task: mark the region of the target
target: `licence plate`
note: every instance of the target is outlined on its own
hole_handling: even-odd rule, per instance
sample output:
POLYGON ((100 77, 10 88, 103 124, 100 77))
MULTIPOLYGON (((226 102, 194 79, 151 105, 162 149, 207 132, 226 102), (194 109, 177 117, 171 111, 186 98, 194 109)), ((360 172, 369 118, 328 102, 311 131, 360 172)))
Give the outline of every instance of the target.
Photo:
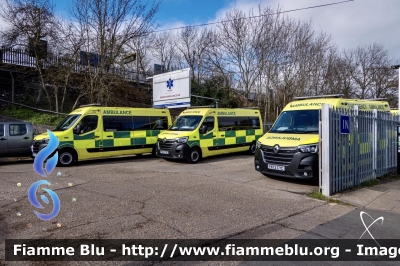
POLYGON ((168 151, 160 150, 160 154, 169 154, 169 152, 168 151))
POLYGON ((268 164, 268 169, 283 171, 285 171, 285 167, 283 166, 278 165, 268 164))

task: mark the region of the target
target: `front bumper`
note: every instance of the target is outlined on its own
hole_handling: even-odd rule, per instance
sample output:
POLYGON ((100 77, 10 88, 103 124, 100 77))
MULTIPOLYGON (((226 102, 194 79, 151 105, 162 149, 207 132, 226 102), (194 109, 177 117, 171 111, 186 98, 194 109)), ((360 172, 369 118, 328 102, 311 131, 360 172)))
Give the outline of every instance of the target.
POLYGON ((298 152, 294 154, 290 162, 286 164, 279 164, 268 161, 266 161, 262 150, 257 148, 255 155, 255 160, 254 162, 255 170, 267 175, 274 176, 289 178, 296 178, 307 179, 318 178, 319 167, 318 160, 318 154, 304 153, 298 152))
POLYGON ((165 142, 159 140, 156 145, 156 155, 160 157, 171 159, 187 159, 190 148, 188 144, 186 143, 180 143, 176 142, 173 140, 169 140, 165 142))

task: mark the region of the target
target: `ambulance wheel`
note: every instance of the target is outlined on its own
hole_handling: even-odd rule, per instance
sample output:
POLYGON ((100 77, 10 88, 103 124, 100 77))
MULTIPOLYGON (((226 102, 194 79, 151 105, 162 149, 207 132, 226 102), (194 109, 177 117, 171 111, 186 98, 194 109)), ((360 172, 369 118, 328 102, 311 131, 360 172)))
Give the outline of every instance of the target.
POLYGON ((63 149, 58 152, 58 165, 61 166, 70 166, 74 164, 77 159, 77 155, 75 151, 75 150, 67 148, 68 149, 63 149))
POLYGON ((249 148, 249 154, 254 155, 256 151, 256 142, 252 142, 249 148))
POLYGON ((195 147, 191 149, 190 149, 188 154, 187 161, 189 163, 194 164, 200 161, 201 157, 201 150, 200 152, 199 148, 195 147))
POLYGON ((156 148, 156 147, 154 144, 152 151, 152 155, 153 157, 157 157, 156 148))

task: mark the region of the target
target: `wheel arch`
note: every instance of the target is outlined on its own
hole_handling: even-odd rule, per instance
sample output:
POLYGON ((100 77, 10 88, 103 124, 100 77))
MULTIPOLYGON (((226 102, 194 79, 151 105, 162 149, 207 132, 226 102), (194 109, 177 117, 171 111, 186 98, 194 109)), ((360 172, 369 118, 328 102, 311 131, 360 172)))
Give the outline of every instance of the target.
POLYGON ((76 149, 71 145, 66 145, 62 147, 59 146, 57 150, 58 151, 58 155, 61 155, 59 154, 63 152, 61 151, 69 150, 73 152, 75 156, 75 160, 78 161, 79 159, 79 155, 76 149))

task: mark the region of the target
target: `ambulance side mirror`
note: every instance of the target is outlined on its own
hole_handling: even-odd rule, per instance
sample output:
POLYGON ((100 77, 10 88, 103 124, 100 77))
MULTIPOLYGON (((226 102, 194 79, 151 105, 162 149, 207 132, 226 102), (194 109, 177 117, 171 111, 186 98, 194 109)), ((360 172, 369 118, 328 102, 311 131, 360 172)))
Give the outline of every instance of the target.
POLYGON ((205 134, 207 131, 207 125, 202 125, 200 128, 199 133, 201 134, 205 134))

